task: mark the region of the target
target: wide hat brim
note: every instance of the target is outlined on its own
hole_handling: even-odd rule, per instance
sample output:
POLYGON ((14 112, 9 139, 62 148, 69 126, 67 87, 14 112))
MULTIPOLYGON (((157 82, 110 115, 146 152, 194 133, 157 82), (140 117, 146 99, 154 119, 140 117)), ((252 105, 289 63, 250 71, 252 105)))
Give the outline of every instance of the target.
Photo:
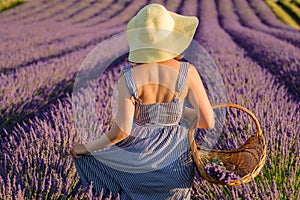
POLYGON ((159 62, 171 59, 179 55, 187 49, 191 42, 196 31, 199 22, 198 21, 197 17, 191 16, 186 16, 180 15, 170 11, 167 11, 174 21, 174 26, 172 30, 162 29, 164 28, 145 27, 137 28, 135 24, 136 16, 131 19, 128 24, 127 29, 127 37, 130 50, 128 59, 130 62, 141 63, 146 63, 159 62), (167 35, 167 36, 158 41, 148 40, 143 36, 150 32, 157 32, 162 35, 167 35))

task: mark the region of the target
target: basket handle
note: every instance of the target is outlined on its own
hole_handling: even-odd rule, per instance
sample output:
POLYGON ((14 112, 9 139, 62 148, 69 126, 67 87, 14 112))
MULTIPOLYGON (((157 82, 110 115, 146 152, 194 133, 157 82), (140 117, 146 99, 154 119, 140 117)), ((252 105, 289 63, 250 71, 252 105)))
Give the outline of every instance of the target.
POLYGON ((256 127, 256 133, 258 136, 262 136, 262 132, 260 124, 257 118, 256 117, 251 111, 244 107, 237 104, 227 103, 223 103, 219 104, 216 104, 212 105, 213 110, 214 109, 216 108, 227 107, 231 107, 239 109, 245 112, 252 118, 255 123, 256 127))

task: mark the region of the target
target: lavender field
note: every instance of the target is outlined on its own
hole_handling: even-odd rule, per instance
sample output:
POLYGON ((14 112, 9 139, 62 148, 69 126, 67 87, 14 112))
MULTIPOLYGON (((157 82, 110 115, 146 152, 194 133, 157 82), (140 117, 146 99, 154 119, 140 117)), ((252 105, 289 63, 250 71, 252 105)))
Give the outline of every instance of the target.
MULTIPOLYGON (((161 3, 169 10, 185 15, 193 15, 199 18, 199 25, 195 38, 209 53, 218 67, 225 85, 227 101, 241 105, 252 111, 258 118, 267 142, 267 157, 265 165, 259 175, 248 184, 235 187, 214 185, 196 176, 194 182, 192 199, 276 199, 296 200, 300 199, 300 137, 300 29, 290 27, 281 22, 262 0, 86 0, 82 1, 78 0, 32 0, 0 13, 0 188, 0 199, 102 199, 102 196, 95 196, 92 191, 92 184, 88 187, 82 186, 68 150, 79 137, 76 132, 72 107, 72 92, 75 79, 81 64, 89 52, 105 39, 126 30, 127 22, 145 5, 151 3, 161 3)), ((112 109, 110 105, 112 93, 121 69, 127 64, 124 55, 107 68, 98 83, 97 96, 102 99, 97 102, 98 125, 105 134, 111 127, 112 109)), ((241 113, 231 119, 224 141, 229 149, 232 145, 235 137, 246 138, 252 134, 241 127, 250 123, 248 116, 241 113)))

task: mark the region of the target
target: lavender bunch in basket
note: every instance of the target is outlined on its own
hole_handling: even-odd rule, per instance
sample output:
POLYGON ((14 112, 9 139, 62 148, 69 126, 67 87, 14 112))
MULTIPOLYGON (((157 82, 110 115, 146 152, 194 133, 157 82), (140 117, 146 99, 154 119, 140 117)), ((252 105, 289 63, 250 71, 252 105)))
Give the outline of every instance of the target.
POLYGON ((230 184, 231 180, 238 180, 242 178, 233 170, 235 170, 235 166, 233 165, 230 170, 226 169, 223 162, 215 159, 208 161, 205 166, 205 170, 207 173, 207 174, 216 179, 220 181, 224 181, 226 184, 230 184))

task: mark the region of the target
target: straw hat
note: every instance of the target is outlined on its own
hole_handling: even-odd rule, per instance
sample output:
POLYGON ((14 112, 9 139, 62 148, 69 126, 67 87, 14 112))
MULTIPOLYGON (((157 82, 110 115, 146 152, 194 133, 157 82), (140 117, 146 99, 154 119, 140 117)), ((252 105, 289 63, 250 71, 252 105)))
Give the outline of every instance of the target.
POLYGON ((197 17, 187 16, 180 15, 169 11, 163 6, 159 4, 151 4, 142 8, 129 22, 127 28, 127 35, 130 51, 128 60, 132 62, 141 63, 161 62, 162 61, 171 59, 179 55, 190 45, 198 25, 198 21, 197 17))

